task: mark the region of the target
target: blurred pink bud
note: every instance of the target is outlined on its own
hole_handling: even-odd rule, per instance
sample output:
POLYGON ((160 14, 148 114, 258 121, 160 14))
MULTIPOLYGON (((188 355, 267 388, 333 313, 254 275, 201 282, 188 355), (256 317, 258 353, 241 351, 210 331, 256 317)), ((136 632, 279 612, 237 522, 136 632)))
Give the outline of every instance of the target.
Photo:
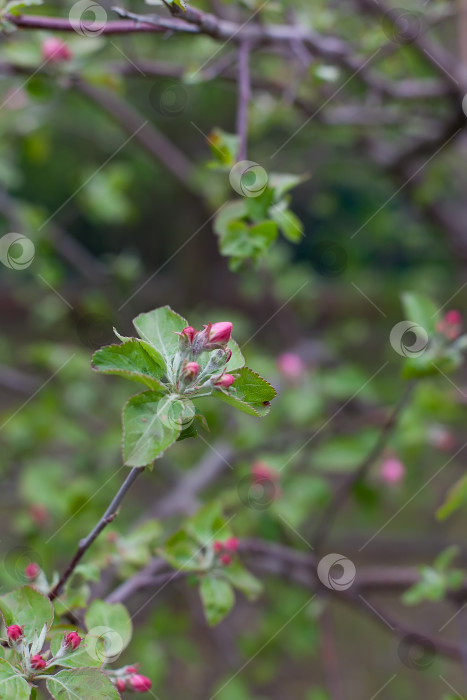
POLYGON ((448 452, 453 450, 456 445, 456 439, 453 433, 443 426, 439 425, 435 425, 430 428, 428 435, 428 439, 430 444, 437 449, 448 452))
POLYGON ((220 563, 221 561, 222 565, 227 566, 231 564, 232 560, 231 556, 228 554, 222 554, 220 558, 220 563))
POLYGON ((251 474, 253 478, 253 481, 259 482, 267 480, 267 481, 278 482, 280 478, 280 474, 275 470, 269 466, 266 462, 258 460, 252 464, 251 469, 251 474))
POLYGON ((218 322, 213 324, 209 324, 207 327, 207 335, 209 343, 224 344, 228 343, 231 337, 232 330, 233 326, 231 322, 218 322))
POLYGON ((129 686, 133 691, 138 692, 145 692, 151 689, 152 684, 150 679, 140 674, 137 674, 130 677, 129 682, 129 686))
POLYGON ((225 541, 224 545, 226 549, 233 553, 237 551, 240 543, 238 538, 232 537, 225 541))
POLYGON ((200 370, 200 365, 195 362, 187 362, 183 369, 183 375, 186 379, 190 380, 194 380, 197 376, 200 370))
POLYGON ((380 469, 380 476, 383 482, 387 484, 397 484, 401 482, 405 475, 405 468, 402 462, 397 457, 388 457, 383 462, 380 469))
POLYGON ((120 678, 121 679, 117 679, 116 684, 115 684, 118 691, 122 692, 125 691, 126 687, 126 684, 124 680, 120 678))
POLYGON ((33 562, 31 562, 26 566, 25 570, 25 574, 27 578, 31 581, 33 581, 37 578, 40 573, 41 570, 37 563, 33 562))
POLYGON ((29 511, 30 516, 34 521, 36 525, 41 526, 45 525, 47 523, 49 515, 48 510, 43 506, 38 504, 34 504, 30 506, 29 511))
POLYGON ((82 638, 78 635, 76 631, 75 632, 71 632, 65 635, 64 642, 65 647, 71 648, 73 650, 77 649, 80 645, 82 638))
POLYGON ((300 378, 306 370, 306 366, 300 356, 295 353, 287 352, 280 355, 277 360, 279 370, 286 378, 294 380, 300 378))
POLYGON ((47 666, 47 662, 43 659, 41 655, 37 654, 32 656, 30 660, 31 664, 31 667, 36 670, 39 670, 44 668, 47 666))
POLYGON ((235 379, 234 375, 228 374, 224 374, 215 382, 215 386, 216 386, 224 388, 228 388, 234 383, 235 379))
POLYGON ((43 58, 46 61, 54 63, 70 60, 72 56, 71 50, 64 41, 56 37, 49 37, 42 42, 41 50, 43 58))
POLYGON ((224 547, 223 543, 219 541, 215 541, 213 544, 213 549, 216 554, 220 553, 223 549, 224 547))
POLYGON ((129 674, 134 674, 138 673, 138 668, 135 666, 129 666, 125 667, 125 672, 129 674))
POLYGON ((12 625, 8 627, 7 628, 7 635, 10 640, 14 642, 15 642, 22 638, 23 636, 24 626, 12 625))
POLYGON ((455 310, 449 310, 437 324, 436 328, 438 332, 446 336, 450 340, 454 340, 460 335, 462 328, 462 317, 459 311, 455 310))

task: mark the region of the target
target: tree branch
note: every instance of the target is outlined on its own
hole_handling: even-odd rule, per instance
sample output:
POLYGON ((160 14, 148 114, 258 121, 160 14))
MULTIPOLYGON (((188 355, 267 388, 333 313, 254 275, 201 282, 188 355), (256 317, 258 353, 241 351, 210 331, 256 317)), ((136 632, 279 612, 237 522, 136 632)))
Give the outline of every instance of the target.
POLYGON ((248 120, 248 113, 251 96, 250 63, 250 47, 248 41, 243 41, 240 45, 238 53, 238 97, 237 120, 237 132, 239 139, 239 143, 237 157, 238 161, 246 160, 247 156, 248 120))
POLYGON ((61 594, 65 585, 83 556, 99 535, 116 517, 118 508, 129 490, 137 478, 145 469, 145 467, 136 467, 131 469, 125 480, 114 498, 102 517, 96 525, 86 537, 80 541, 77 551, 65 570, 57 583, 51 590, 48 597, 52 601, 61 594))

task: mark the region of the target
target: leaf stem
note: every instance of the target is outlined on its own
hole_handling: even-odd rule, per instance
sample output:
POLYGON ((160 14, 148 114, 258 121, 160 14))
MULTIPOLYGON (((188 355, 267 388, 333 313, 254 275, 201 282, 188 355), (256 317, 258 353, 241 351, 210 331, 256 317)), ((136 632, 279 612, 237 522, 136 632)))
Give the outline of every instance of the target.
POLYGON ((127 493, 139 475, 144 471, 145 467, 133 467, 102 517, 88 535, 79 542, 78 549, 57 583, 50 591, 48 597, 52 601, 61 594, 66 583, 71 576, 76 567, 86 552, 106 526, 114 520, 117 514, 118 508, 127 493))

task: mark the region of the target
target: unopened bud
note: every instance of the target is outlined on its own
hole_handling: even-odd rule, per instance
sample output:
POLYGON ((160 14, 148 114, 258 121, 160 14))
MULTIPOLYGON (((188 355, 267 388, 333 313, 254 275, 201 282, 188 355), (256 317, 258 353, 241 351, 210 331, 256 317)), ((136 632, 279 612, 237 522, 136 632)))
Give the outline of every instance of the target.
POLYGON ((64 41, 56 37, 49 37, 42 42, 41 48, 41 52, 44 60, 48 62, 55 63, 70 60, 72 56, 71 50, 64 41))
POLYGON ((25 570, 25 574, 27 578, 31 581, 33 581, 37 578, 40 573, 41 570, 37 563, 33 562, 32 562, 26 566, 25 570))
POLYGON ((231 564, 232 560, 231 556, 228 554, 222 554, 220 558, 220 563, 221 561, 222 565, 227 566, 231 564))
POLYGON ((24 626, 14 625, 10 625, 12 626, 7 627, 7 635, 10 641, 16 642, 24 636, 24 626))
POLYGON ((65 635, 64 640, 64 645, 65 647, 73 650, 77 649, 80 645, 82 638, 78 635, 76 631, 75 632, 71 632, 65 635))
POLYGON ((31 667, 36 670, 40 670, 46 667, 47 663, 40 654, 36 654, 31 657, 30 662, 31 663, 31 667))
POLYGON ((125 680, 121 679, 117 679, 115 683, 117 690, 121 692, 125 691, 126 687, 126 685, 125 680))
POLYGON ((140 674, 137 674, 130 677, 128 683, 130 688, 135 692, 146 692, 151 689, 152 683, 150 679, 140 674))
POLYGON ((199 373, 200 369, 200 365, 196 362, 189 362, 184 365, 183 371, 183 377, 188 380, 192 382, 196 378, 199 373))
POLYGON ((405 468, 402 462, 397 457, 388 457, 383 462, 380 469, 380 476, 383 482, 389 485, 401 483, 405 475, 405 468))
POLYGON ((234 383, 235 379, 234 375, 228 374, 224 374, 216 381, 215 382, 215 386, 227 389, 228 388, 234 383))
POLYGON ((460 335, 462 328, 462 317, 459 311, 455 310, 449 310, 444 316, 436 325, 436 330, 450 340, 454 340, 460 335))
POLYGON ((228 539, 227 539, 224 544, 226 549, 231 552, 233 553, 237 551, 240 543, 238 538, 232 537, 228 539))

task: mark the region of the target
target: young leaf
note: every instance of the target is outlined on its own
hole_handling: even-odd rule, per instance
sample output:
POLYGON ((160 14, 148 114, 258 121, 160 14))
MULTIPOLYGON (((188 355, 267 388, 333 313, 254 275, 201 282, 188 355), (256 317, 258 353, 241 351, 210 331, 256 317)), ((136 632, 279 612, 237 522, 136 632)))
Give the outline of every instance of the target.
POLYGON ((121 376, 144 384, 151 389, 166 393, 165 387, 160 381, 166 367, 157 363, 145 350, 138 339, 131 339, 120 345, 112 345, 103 347, 95 352, 92 359, 92 365, 95 370, 101 373, 121 376))
POLYGON ((7 700, 27 700, 30 698, 31 688, 25 679, 19 675, 17 670, 9 663, 5 660, 0 658, 0 698, 7 700))
POLYGON ((193 516, 187 521, 187 530, 192 537, 197 540, 200 545, 204 546, 211 542, 216 534, 222 531, 226 538, 229 534, 225 529, 226 522, 222 514, 221 507, 218 501, 208 504, 203 507, 193 516))
POLYGON ((30 586, 23 586, 23 587, 13 591, 0 597, 0 611, 2 615, 6 626, 15 624, 20 626, 24 625, 24 637, 27 642, 33 642, 36 634, 40 635, 45 624, 48 631, 53 621, 54 615, 53 605, 47 597, 43 595, 30 586))
POLYGON ((436 515, 439 520, 444 520, 467 502, 467 473, 451 487, 448 492, 443 503, 436 512, 436 515))
POLYGON ((232 585, 243 593, 248 599, 252 601, 256 600, 261 593, 263 588, 261 582, 246 569, 238 560, 234 560, 230 565, 222 569, 222 576, 229 581, 232 585))
POLYGON ((405 292, 402 296, 402 303, 407 320, 412 321, 422 327, 429 335, 435 331, 436 323, 438 314, 438 310, 435 304, 429 299, 421 295, 410 292, 405 292))
POLYGON ((226 580, 212 576, 205 576, 200 583, 200 593, 203 604, 206 617, 209 625, 213 626, 219 623, 228 613, 232 608, 235 602, 235 596, 232 586, 226 580))
POLYGON ((237 369, 244 367, 245 361, 240 349, 237 343, 232 339, 228 342, 228 346, 232 353, 231 357, 229 361, 226 366, 226 371, 231 372, 237 369))
POLYGON ((182 428, 187 427, 183 425, 185 406, 180 400, 174 401, 169 397, 160 398, 160 394, 153 391, 148 391, 132 397, 125 405, 123 411, 123 456, 125 464, 129 466, 145 466, 150 464, 157 458, 161 457, 164 451, 177 440, 182 428))
POLYGON ((64 670, 48 678, 46 683, 48 691, 55 700, 77 700, 83 698, 87 700, 120 700, 120 695, 109 679, 97 669, 87 668, 64 670))
POLYGON ((86 638, 86 645, 90 656, 98 656, 104 663, 107 658, 110 662, 121 653, 128 645, 132 636, 132 623, 128 612, 124 606, 120 603, 111 604, 101 600, 94 600, 85 615, 85 621, 89 632, 86 638))
POLYGON ((280 205, 275 205, 268 211, 271 217, 279 227, 282 233, 287 239, 293 243, 299 243, 303 235, 303 224, 297 216, 287 208, 280 205))
POLYGON ((164 306, 146 313, 142 313, 133 320, 133 324, 141 338, 151 344, 158 352, 164 358, 167 368, 171 367, 173 359, 178 349, 179 341, 177 334, 188 326, 188 322, 168 306, 164 306))
POLYGON ((178 570, 193 571, 199 571, 202 566, 201 560, 202 554, 199 546, 188 534, 185 530, 180 530, 170 537, 163 548, 158 550, 161 557, 166 561, 174 568, 178 570))
POLYGON ((234 383, 227 393, 219 391, 214 391, 213 396, 228 403, 237 408, 250 415, 263 417, 269 412, 270 408, 269 403, 276 395, 275 389, 265 380, 259 375, 245 366, 235 373, 236 378, 234 383))

